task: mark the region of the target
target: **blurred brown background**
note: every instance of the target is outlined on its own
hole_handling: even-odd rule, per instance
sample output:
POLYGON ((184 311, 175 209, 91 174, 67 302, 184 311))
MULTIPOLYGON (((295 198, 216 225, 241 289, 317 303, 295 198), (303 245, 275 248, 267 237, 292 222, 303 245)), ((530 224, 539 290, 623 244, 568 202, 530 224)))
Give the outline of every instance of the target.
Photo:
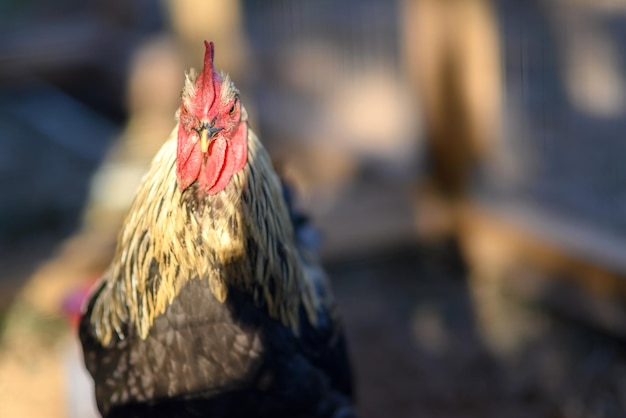
POLYGON ((322 255, 332 277, 350 340, 359 391, 359 409, 362 417, 626 417, 626 169, 626 3, 622 0, 395 0, 146 1, 8 0, 0 3, 0 417, 94 417, 90 383, 84 374, 73 328, 81 294, 107 266, 122 217, 147 164, 171 131, 185 67, 200 66, 204 38, 215 41, 217 66, 229 72, 240 89, 254 126, 282 171, 298 188, 301 206, 311 213, 323 236, 322 255))

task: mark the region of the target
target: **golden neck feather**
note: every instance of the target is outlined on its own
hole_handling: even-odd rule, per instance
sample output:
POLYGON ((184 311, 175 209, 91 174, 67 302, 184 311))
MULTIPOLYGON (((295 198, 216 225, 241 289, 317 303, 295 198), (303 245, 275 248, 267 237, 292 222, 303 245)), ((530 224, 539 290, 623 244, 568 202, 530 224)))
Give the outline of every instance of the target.
POLYGON ((182 192, 178 190, 176 178, 176 127, 153 161, 139 188, 119 236, 115 256, 101 283, 102 289, 92 309, 90 321, 101 344, 109 344, 114 333, 124 339, 125 323, 134 326, 141 338, 146 338, 154 319, 165 310, 188 280, 207 280, 214 295, 221 303, 227 299, 229 286, 235 286, 254 295, 255 303, 266 308, 269 314, 298 332, 300 306, 305 307, 309 321, 316 324, 316 311, 319 304, 313 282, 309 280, 296 246, 294 234, 280 184, 265 150, 252 130, 248 129, 248 161, 244 169, 234 175, 225 189, 213 196, 199 192, 195 184, 182 192))

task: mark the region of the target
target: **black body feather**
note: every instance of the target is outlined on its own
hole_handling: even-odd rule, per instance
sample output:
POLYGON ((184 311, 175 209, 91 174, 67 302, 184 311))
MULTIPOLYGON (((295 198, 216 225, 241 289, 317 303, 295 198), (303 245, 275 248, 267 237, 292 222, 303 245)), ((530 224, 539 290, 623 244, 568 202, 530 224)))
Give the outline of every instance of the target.
POLYGON ((129 329, 125 340, 114 339, 108 347, 103 347, 90 335, 88 322, 83 318, 80 331, 87 367, 97 382, 97 396, 99 407, 107 417, 236 417, 243 416, 278 417, 350 417, 352 392, 351 377, 344 339, 332 327, 337 326, 321 313, 320 326, 315 329, 304 320, 299 336, 256 306, 249 295, 232 288, 226 303, 221 303, 213 296, 206 281, 192 280, 184 287, 165 313, 156 319, 147 338, 143 340, 129 329), (136 399, 129 404, 111 408, 111 400, 120 403, 126 397, 136 399), (184 393, 173 398, 168 393, 184 393))

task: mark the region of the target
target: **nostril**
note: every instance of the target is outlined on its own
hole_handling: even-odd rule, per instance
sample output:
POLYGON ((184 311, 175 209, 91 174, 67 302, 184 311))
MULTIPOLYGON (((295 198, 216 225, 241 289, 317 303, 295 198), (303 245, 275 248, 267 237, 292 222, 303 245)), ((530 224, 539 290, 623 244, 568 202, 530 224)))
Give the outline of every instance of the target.
POLYGON ((217 128, 211 127, 207 129, 208 133, 208 137, 211 138, 215 137, 216 134, 224 128, 217 128))

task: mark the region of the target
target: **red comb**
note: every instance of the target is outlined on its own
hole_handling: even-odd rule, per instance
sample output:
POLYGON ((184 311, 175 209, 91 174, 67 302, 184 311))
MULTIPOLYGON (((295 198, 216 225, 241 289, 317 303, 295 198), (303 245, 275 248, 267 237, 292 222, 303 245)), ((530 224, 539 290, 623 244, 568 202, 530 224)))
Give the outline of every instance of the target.
POLYGON ((204 63, 205 68, 207 67, 211 67, 213 66, 214 54, 214 44, 213 42, 209 42, 205 40, 204 42, 206 50, 205 52, 204 63))
POLYGON ((200 87, 203 100, 202 101, 203 105, 209 108, 212 106, 216 96, 216 90, 221 82, 220 76, 217 71, 216 72, 213 65, 214 55, 214 46, 213 42, 204 41, 205 47, 206 49, 204 59, 204 66, 198 78, 198 84, 200 87))

